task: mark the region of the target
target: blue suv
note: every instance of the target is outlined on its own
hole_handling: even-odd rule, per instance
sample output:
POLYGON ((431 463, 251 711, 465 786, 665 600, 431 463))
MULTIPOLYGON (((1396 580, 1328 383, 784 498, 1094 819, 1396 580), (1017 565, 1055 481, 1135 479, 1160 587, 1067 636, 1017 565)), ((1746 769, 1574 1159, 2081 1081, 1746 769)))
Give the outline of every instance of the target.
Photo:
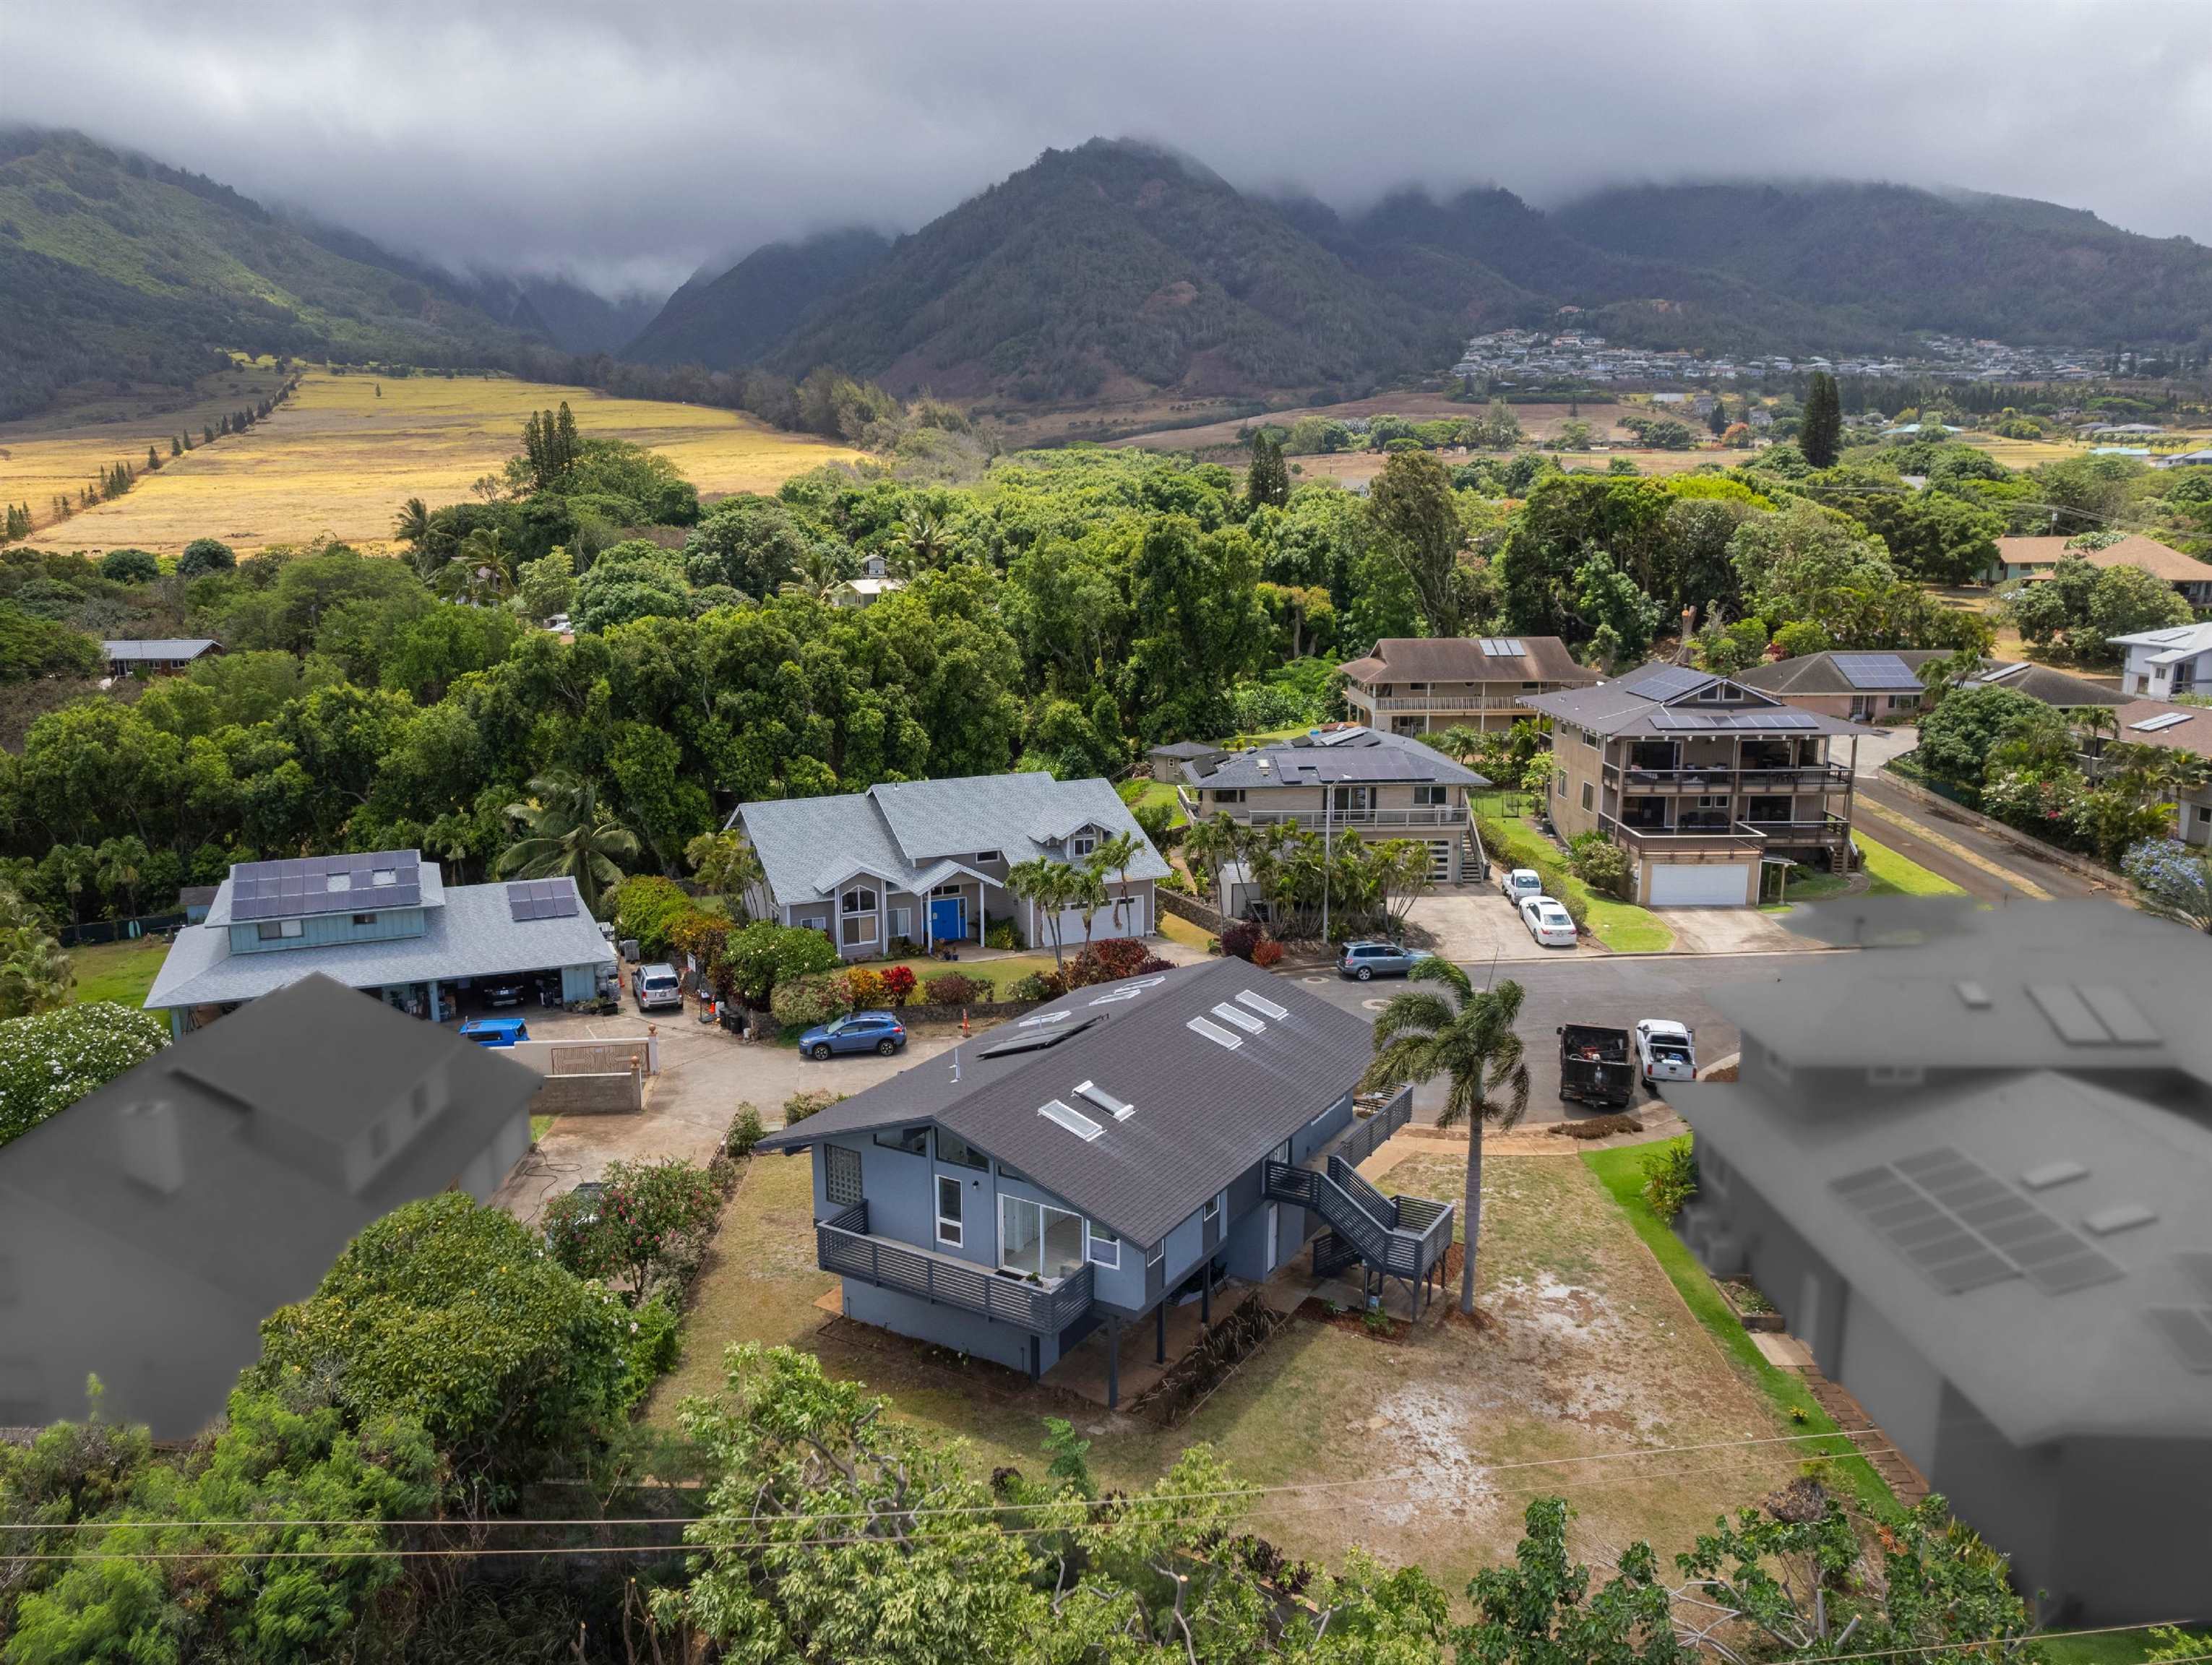
POLYGON ((1377 941, 1364 941, 1347 944, 1338 963, 1340 975, 1364 981, 1378 975, 1406 975, 1425 955, 1395 944, 1377 941))
POLYGON ((859 1012, 806 1031, 799 1041, 802 1054, 817 1060, 825 1060, 836 1054, 874 1052, 887 1058, 904 1047, 908 1037, 902 1022, 890 1012, 859 1012))

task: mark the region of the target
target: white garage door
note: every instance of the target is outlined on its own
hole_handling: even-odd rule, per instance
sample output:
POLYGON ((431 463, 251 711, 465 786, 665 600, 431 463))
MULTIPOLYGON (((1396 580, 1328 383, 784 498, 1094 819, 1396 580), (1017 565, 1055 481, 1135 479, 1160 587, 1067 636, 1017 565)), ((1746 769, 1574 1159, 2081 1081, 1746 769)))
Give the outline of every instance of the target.
POLYGON ((1752 869, 1748 866, 1731 864, 1654 864, 1651 870, 1650 905, 1656 907, 1742 906, 1749 895, 1752 869))
MULTIPOLYGON (((1150 927, 1143 894, 1115 899, 1091 916, 1089 938, 1093 941, 1146 935, 1150 927)), ((1085 939, 1085 911, 1080 908, 1062 909, 1063 942, 1071 948, 1080 946, 1085 939)))

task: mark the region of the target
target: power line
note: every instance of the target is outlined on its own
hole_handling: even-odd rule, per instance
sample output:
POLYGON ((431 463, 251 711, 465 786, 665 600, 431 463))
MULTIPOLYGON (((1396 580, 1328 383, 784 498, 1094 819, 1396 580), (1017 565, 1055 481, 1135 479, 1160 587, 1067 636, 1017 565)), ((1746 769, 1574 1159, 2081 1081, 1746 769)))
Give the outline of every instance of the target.
MULTIPOLYGON (((0 1522, 0 1530, 27 1532, 112 1529, 119 1525, 157 1525, 166 1528, 274 1528, 293 1527, 514 1527, 659 1525, 674 1517, 510 1517, 468 1522, 449 1518, 211 1520, 118 1522, 94 1521, 41 1524, 0 1522)), ((1622 1448, 1609 1451, 1474 1466, 1486 1474, 1648 1457, 1681 1455, 1873 1436, 1886 1438, 1880 1428, 1869 1427, 1647 1448, 1622 1448)), ((1351 1489, 1424 1478, 1428 1470, 1407 1468, 1344 1480, 1296 1482, 1146 1496, 1150 1502, 1205 1501, 1351 1489)), ((1012 1510, 1116 1505, 1126 1499, 1097 1498, 963 1505, 927 1505, 892 1511, 902 1518, 957 1514, 1001 1514, 1012 1510)), ((804 1515, 761 1514, 721 1517, 732 1521, 819 1522, 876 1519, 887 1511, 860 1510, 804 1515)), ((1894 1448, 1886 1445, 1870 1449, 1855 1445, 1841 1451, 1812 1454, 1834 1457, 1892 1454, 1894 1448)))

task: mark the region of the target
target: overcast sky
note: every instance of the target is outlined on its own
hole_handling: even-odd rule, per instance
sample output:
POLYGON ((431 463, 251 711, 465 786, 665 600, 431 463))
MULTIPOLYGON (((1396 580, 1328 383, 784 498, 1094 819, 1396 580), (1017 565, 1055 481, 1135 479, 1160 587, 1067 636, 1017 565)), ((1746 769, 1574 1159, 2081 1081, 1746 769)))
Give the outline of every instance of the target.
POLYGON ((708 3, 706 0, 3 0, 0 58, 13 64, 0 115, 82 129, 457 267, 572 271, 600 288, 673 285, 703 261, 796 233, 855 222, 910 230, 1052 146, 1123 134, 1180 145, 1243 187, 1301 187, 1348 207, 1401 184, 1501 183, 1543 204, 1624 179, 1840 175, 2031 195, 2091 210, 2128 229, 2212 242, 2212 9, 2197 0, 2131 5, 1984 0, 1842 4, 1706 0, 1513 4, 1080 0, 1080 3, 708 3))

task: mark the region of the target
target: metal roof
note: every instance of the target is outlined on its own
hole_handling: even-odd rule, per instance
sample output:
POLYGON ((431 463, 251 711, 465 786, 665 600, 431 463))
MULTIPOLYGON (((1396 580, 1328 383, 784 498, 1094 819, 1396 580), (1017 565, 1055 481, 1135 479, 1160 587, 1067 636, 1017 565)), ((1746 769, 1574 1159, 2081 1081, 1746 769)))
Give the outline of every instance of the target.
POLYGON ((411 908, 423 905, 420 851, 410 849, 237 864, 230 871, 229 919, 240 921, 295 918, 371 908, 411 908))
POLYGON ((1682 667, 1662 665, 1634 671, 1625 678, 1589 689, 1524 696, 1528 709, 1605 737, 1708 732, 1741 733, 1806 732, 1835 735, 1858 735, 1872 732, 1863 726, 1822 714, 1802 711, 1783 705, 1768 691, 1682 667), (1734 696, 1729 700, 1699 698, 1716 688, 1734 696))
POLYGON ((763 1140, 762 1151, 805 1149, 827 1135, 933 1121, 1139 1246, 1152 1245, 1282 1141, 1350 1093, 1373 1056, 1370 1024, 1287 981, 1231 957, 1071 994, 946 1055, 930 1060, 763 1140), (1100 1127, 1099 1137, 1075 1132, 1048 1108, 1055 1103, 1100 1127), (1127 1116, 1107 1115, 1101 1096, 1134 1108, 1127 1116), (1232 1048, 1195 1028, 1201 1022, 1237 1042, 1232 1048), (1103 1107, 1100 1117, 1073 1108, 1078 1100, 1103 1107))
POLYGON ((167 661, 194 659, 219 646, 217 640, 203 638, 161 638, 102 641, 101 646, 106 657, 112 662, 167 661))
POLYGON ((1209 768, 1197 763, 1185 767, 1186 780, 1210 790, 1258 789, 1351 782, 1442 784, 1480 787, 1490 784, 1486 778, 1455 763, 1419 738, 1364 727, 1347 727, 1320 738, 1273 744, 1226 756, 1209 768))
MULTIPOLYGON (((459 886, 442 890, 443 907, 426 907, 422 934, 391 939, 285 948, 233 955, 228 949, 227 879, 205 923, 180 928, 143 1004, 150 1010, 254 1000, 318 973, 356 989, 614 963, 614 951, 586 914, 520 921, 514 917, 504 884, 459 886)), ((435 863, 423 864, 425 879, 435 880, 435 863)))

